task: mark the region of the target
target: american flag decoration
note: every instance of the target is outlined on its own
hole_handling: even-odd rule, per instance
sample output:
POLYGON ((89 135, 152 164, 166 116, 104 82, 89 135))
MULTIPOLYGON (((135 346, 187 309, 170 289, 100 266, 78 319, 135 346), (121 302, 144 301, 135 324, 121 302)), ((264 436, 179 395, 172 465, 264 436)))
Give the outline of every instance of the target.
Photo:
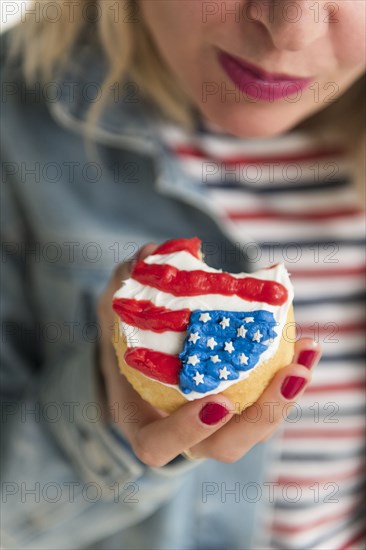
POLYGON ((136 264, 130 277, 114 295, 113 308, 120 318, 120 331, 127 340, 127 350, 124 357, 127 364, 145 375, 162 383, 174 386, 189 400, 209 392, 217 392, 223 386, 229 385, 253 368, 268 354, 270 344, 276 341, 281 329, 279 320, 285 319, 290 299, 286 287, 277 280, 288 280, 287 272, 281 264, 276 268, 283 270, 280 277, 272 269, 262 270, 253 276, 243 274, 233 275, 210 268, 200 258, 201 241, 197 238, 169 241, 159 246, 153 254, 136 264))
POLYGON ((224 310, 194 310, 191 315, 183 350, 179 355, 182 363, 182 368, 179 374, 179 385, 184 394, 193 391, 205 393, 218 387, 222 381, 238 379, 240 371, 247 371, 253 368, 259 361, 261 355, 277 335, 274 329, 277 324, 272 313, 264 310, 245 312, 232 312, 224 310))

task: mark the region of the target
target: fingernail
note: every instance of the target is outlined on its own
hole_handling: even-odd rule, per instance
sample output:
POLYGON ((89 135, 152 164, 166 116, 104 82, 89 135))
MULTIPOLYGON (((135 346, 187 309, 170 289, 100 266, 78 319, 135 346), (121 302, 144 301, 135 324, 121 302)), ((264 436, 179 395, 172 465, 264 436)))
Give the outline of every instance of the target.
POLYGON ((287 399, 292 399, 302 390, 305 385, 307 381, 305 378, 296 376, 290 376, 285 378, 281 388, 281 394, 287 399))
POLYGON ((309 369, 313 366, 316 357, 318 353, 318 351, 316 350, 311 349, 307 350, 302 350, 299 355, 297 362, 297 363, 302 365, 309 369))
POLYGON ((199 414, 200 420, 205 424, 209 425, 213 425, 217 423, 225 417, 229 412, 226 407, 218 403, 208 403, 204 405, 199 414))

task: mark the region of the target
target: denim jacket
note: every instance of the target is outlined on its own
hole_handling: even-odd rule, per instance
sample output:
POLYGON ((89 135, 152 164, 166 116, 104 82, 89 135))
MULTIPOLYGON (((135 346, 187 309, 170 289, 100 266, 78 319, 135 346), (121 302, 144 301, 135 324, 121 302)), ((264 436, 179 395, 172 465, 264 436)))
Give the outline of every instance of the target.
MULTIPOLYGON (((107 107, 97 125, 91 154, 85 144, 86 113, 103 78, 103 59, 91 43, 79 48, 53 84, 25 84, 18 61, 2 62, 2 296, 2 344, 1 361, 2 417, 1 478, 2 500, 2 548, 50 549, 105 548, 136 549, 253 549, 266 503, 261 488, 267 445, 258 445, 234 465, 211 460, 190 462, 180 456, 162 468, 148 467, 137 459, 122 434, 102 423, 98 398, 98 370, 94 356, 100 335, 96 315, 96 302, 117 263, 130 259, 142 243, 198 235, 203 239, 208 263, 230 270, 242 270, 244 265, 199 188, 183 174, 157 136, 155 119, 130 83, 120 87, 118 98, 107 107)), ((124 411, 117 411, 133 422, 134 409, 128 402, 124 411)), ((5 56, 9 32, 2 36, 2 51, 5 56)))

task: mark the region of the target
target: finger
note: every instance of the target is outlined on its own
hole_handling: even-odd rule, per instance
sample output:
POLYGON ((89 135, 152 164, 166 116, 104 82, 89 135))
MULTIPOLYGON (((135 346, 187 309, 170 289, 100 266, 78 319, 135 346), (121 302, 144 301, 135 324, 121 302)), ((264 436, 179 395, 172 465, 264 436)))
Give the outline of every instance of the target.
POLYGON ((104 355, 104 362, 108 361, 108 374, 105 378, 106 393, 108 398, 109 418, 122 432, 131 443, 134 440, 136 432, 140 426, 159 419, 163 417, 161 413, 151 405, 140 397, 140 396, 133 388, 119 369, 117 360, 113 348, 108 359, 104 355))
POLYGON ((190 402, 168 416, 151 421, 151 411, 144 406, 139 409, 138 420, 135 424, 123 427, 128 436, 136 456, 143 462, 149 466, 160 467, 166 464, 184 451, 196 445, 203 440, 209 437, 216 431, 223 427, 232 417, 234 409, 229 399, 221 395, 210 396, 190 402))
POLYGON ((319 344, 310 338, 303 338, 298 340, 295 344, 295 348, 293 360, 292 362, 300 364, 312 370, 317 364, 321 356, 321 348, 319 344))
POLYGON ((158 410, 140 397, 119 370, 112 349, 110 357, 104 354, 103 361, 109 365, 106 381, 106 390, 109 406, 109 414, 114 422, 129 441, 137 457, 147 465, 158 467, 163 466, 185 450, 208 437, 227 422, 232 416, 234 409, 230 400, 221 395, 211 396, 188 403, 173 413, 169 415, 158 410))
MULTIPOLYGON (((229 422, 233 415, 234 408, 232 403, 222 395, 212 396, 189 403, 162 421, 162 415, 153 407, 141 398, 123 376, 121 376, 116 368, 111 384, 114 389, 115 400, 120 404, 115 409, 124 410, 128 407, 134 410, 133 422, 124 422, 123 414, 119 421, 120 428, 130 441, 138 458, 150 466, 162 466, 186 449, 191 449, 193 454, 198 457, 205 456, 205 451, 202 445, 202 441, 210 440, 215 432, 229 422), (220 412, 226 415, 221 417, 220 412), (224 405, 226 410, 221 410, 224 405), (218 403, 218 408, 214 409, 218 403)), ((299 354, 304 347, 309 348, 313 342, 304 340, 298 343, 295 352, 295 356, 299 354)), ((248 422, 252 423, 250 413, 248 411, 248 422)))
MULTIPOLYGON (((311 368, 297 363, 293 363, 278 372, 258 401, 249 407, 240 415, 235 415, 224 428, 207 439, 191 450, 194 456, 198 457, 203 456, 216 459, 225 462, 234 462, 238 460, 256 444, 271 435, 288 415, 292 407, 292 403, 302 395, 311 379, 311 368)), ((319 345, 305 338, 295 345, 295 358, 299 361, 302 352, 312 350, 314 352, 312 366, 319 360, 320 352, 319 345)))

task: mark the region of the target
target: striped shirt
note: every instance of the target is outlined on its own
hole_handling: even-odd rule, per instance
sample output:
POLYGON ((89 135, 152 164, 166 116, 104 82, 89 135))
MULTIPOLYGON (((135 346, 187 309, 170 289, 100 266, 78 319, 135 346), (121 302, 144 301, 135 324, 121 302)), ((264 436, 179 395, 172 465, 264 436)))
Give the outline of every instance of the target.
POLYGON ((161 132, 165 146, 172 152, 179 166, 195 183, 203 194, 205 204, 215 216, 224 231, 251 261, 254 270, 283 261, 291 274, 295 290, 295 312, 298 337, 309 336, 320 342, 323 352, 322 360, 315 370, 312 383, 284 423, 280 436, 276 441, 267 474, 269 495, 267 513, 261 530, 264 535, 256 542, 259 548, 294 549, 347 549, 364 547, 366 534, 364 525, 365 469, 364 452, 365 430, 365 306, 365 217, 353 180, 352 163, 344 146, 336 143, 324 145, 297 131, 274 139, 241 140, 214 133, 187 134, 173 127, 163 127, 161 132))

